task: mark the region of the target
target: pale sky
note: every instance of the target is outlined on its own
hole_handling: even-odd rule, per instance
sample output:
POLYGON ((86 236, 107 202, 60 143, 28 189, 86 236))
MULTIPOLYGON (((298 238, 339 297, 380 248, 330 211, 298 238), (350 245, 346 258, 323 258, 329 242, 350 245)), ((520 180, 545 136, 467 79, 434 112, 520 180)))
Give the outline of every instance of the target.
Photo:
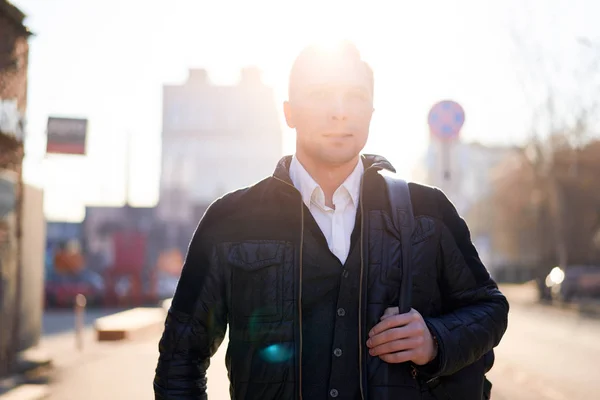
MULTIPOLYGON (((579 50, 576 37, 600 38, 600 2, 564 0, 512 1, 336 1, 232 0, 210 1, 188 0, 11 0, 28 15, 26 23, 35 34, 30 40, 29 92, 25 179, 45 188, 45 213, 50 220, 82 220, 84 205, 122 204, 124 200, 125 134, 133 134, 131 200, 134 205, 151 206, 157 201, 160 166, 161 104, 162 84, 183 83, 190 67, 206 67, 214 83, 236 83, 240 67, 257 64, 263 71, 263 80, 275 88, 279 103, 285 99, 289 66, 300 47, 312 39, 328 35, 353 39, 375 71, 375 113, 366 152, 380 153, 390 159, 402 175, 408 175, 428 144, 426 117, 430 107, 441 99, 454 99, 465 108, 466 120, 462 133, 464 138, 490 143, 512 143, 524 140, 527 134, 529 107, 516 78, 523 66, 510 34, 511 27, 532 42, 566 58, 579 50), (89 118, 88 156, 45 156, 45 127, 48 115, 89 118)), ((294 152, 294 132, 284 127, 284 153, 294 152)))

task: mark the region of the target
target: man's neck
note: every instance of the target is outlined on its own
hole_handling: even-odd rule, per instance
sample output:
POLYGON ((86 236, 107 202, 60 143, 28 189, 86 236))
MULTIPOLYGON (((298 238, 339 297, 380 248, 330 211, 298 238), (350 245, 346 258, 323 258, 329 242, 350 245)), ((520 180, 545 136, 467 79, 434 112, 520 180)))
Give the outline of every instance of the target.
POLYGON ((329 207, 333 208, 333 195, 335 192, 344 182, 350 175, 356 167, 360 157, 358 156, 344 164, 336 165, 324 164, 316 162, 309 157, 297 152, 296 157, 298 160, 323 191, 325 198, 325 204, 329 207))

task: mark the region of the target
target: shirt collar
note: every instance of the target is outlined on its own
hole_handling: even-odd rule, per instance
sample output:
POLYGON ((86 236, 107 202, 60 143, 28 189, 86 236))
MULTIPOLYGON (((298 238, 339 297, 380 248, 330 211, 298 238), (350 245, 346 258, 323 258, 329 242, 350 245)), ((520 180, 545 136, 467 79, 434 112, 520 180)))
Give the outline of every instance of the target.
POLYGON ((357 165, 353 171, 343 183, 342 186, 344 186, 349 193, 355 206, 358 206, 359 202, 360 193, 361 187, 361 182, 364 171, 364 166, 361 158, 359 158, 357 165))
POLYGON ((294 155, 292 158, 289 169, 289 175, 292 182, 294 186, 298 189, 301 194, 303 201, 307 207, 310 207, 312 196, 314 192, 319 186, 310 175, 294 155))
MULTIPOLYGON (((298 160, 296 156, 293 156, 289 168, 289 176, 294 186, 298 189, 302 196, 303 201, 309 208, 311 203, 312 197, 316 189, 320 187, 298 160)), ((364 170, 364 166, 361 158, 360 157, 357 164, 352 172, 341 185, 347 190, 355 206, 357 206, 359 201, 361 181, 364 170)))

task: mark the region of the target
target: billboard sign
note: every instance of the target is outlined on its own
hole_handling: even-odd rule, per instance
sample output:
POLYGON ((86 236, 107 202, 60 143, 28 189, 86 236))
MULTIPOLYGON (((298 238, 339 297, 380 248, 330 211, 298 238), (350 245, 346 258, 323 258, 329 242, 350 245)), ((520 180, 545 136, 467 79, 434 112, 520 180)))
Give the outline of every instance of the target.
POLYGON ((64 154, 74 154, 85 155, 86 149, 87 127, 88 123, 87 119, 50 117, 48 120, 47 131, 47 153, 64 154))

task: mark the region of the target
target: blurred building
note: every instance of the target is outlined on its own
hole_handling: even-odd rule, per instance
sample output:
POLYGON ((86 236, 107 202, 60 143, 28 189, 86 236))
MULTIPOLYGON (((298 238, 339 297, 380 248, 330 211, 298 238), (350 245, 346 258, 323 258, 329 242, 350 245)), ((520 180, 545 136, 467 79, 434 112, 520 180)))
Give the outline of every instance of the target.
POLYGON ((246 68, 241 71, 241 79, 237 85, 227 86, 212 85, 206 71, 201 69, 190 70, 187 81, 179 85, 165 85, 163 89, 162 168, 160 184, 159 217, 171 226, 190 223, 195 225, 207 206, 217 198, 228 192, 254 183, 271 174, 282 153, 282 132, 273 90, 261 81, 260 71, 254 68, 246 68))
POLYGON ((103 287, 102 300, 104 304, 113 305, 120 303, 119 297, 130 297, 130 304, 137 305, 143 304, 154 299, 153 282, 156 261, 165 243, 163 237, 164 231, 161 226, 156 225, 154 207, 86 207, 86 216, 82 225, 87 266, 90 271, 102 277, 103 281, 103 287), (120 287, 125 290, 119 293, 120 287))
POLYGON ((42 301, 44 224, 41 214, 41 190, 22 184, 22 169, 25 116, 27 107, 28 45, 29 31, 24 24, 25 15, 8 1, 0 0, 0 322, 0 376, 11 372, 10 368, 14 365, 18 352, 35 344, 39 338, 41 330, 41 311, 42 301))
POLYGON ((433 186, 443 189, 453 201, 460 214, 467 214, 474 204, 491 193, 492 187, 491 174, 495 167, 512 154, 519 150, 513 146, 490 146, 475 142, 468 142, 460 140, 450 144, 448 164, 443 163, 442 148, 442 143, 438 141, 432 141, 428 147, 426 155, 418 167, 415 174, 419 180, 433 186), (447 180, 444 174, 447 168, 450 176, 447 180))
POLYGON ((467 220, 472 234, 472 239, 476 246, 484 263, 491 270, 502 264, 504 257, 494 243, 494 229, 493 206, 489 200, 493 190, 494 182, 492 178, 492 174, 498 166, 520 151, 516 146, 489 146, 478 143, 459 140, 449 144, 449 150, 445 160, 441 141, 432 141, 423 160, 417 166, 414 172, 416 180, 442 189, 452 201, 460 214, 467 220))
MULTIPOLYGON (((0 0, 0 131, 3 137, 0 149, 7 150, 6 136, 22 144, 24 134, 24 124, 27 101, 28 54, 29 50, 28 39, 31 33, 23 23, 25 16, 22 12, 6 0, 0 0)), ((0 157, 7 157, 4 153, 0 157)))

